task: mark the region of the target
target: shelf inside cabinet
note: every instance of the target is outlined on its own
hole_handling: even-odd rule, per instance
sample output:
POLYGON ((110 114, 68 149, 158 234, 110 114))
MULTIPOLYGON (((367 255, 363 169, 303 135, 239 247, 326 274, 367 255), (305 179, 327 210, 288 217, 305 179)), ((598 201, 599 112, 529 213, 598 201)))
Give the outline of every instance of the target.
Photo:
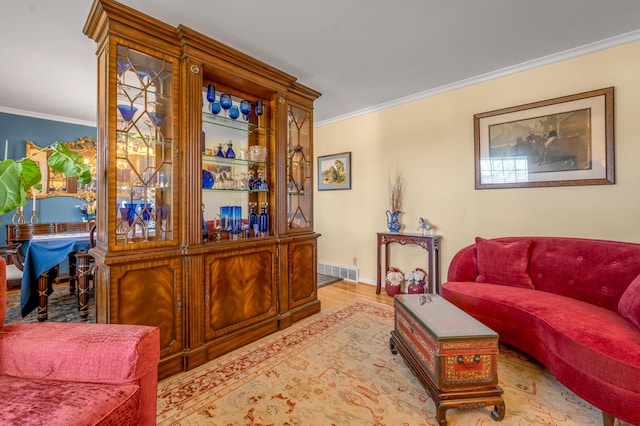
POLYGON ((222 127, 251 135, 252 134, 256 135, 267 136, 272 133, 272 129, 249 122, 242 119, 234 119, 222 116, 224 115, 215 114, 203 111, 202 115, 203 125, 208 124, 212 124, 216 126, 222 127))
POLYGON ((271 164, 266 162, 250 160, 235 158, 228 158, 215 155, 203 154, 202 159, 203 163, 208 163, 229 166, 233 166, 256 167, 271 167, 271 164))

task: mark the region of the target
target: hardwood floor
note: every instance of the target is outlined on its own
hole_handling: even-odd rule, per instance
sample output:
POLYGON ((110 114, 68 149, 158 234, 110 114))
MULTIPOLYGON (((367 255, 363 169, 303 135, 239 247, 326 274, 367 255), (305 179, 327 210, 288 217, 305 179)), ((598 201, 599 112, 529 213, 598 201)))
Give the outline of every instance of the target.
POLYGON ((393 306, 393 298, 388 296, 383 288, 379 296, 375 291, 377 286, 373 285, 343 280, 318 289, 318 298, 321 302, 322 309, 325 310, 337 305, 341 304, 353 298, 358 297, 386 304, 393 306))

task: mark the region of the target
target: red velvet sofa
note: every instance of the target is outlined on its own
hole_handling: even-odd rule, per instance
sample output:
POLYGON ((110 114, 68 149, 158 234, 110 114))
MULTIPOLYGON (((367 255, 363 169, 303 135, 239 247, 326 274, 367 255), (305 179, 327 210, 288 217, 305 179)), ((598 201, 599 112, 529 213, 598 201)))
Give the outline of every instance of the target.
POLYGON ((442 296, 498 333, 501 341, 519 348, 537 359, 565 386, 602 411, 604 424, 613 424, 615 418, 640 426, 640 244, 599 240, 553 237, 509 237, 489 240, 477 238, 476 243, 460 250, 451 261, 446 282, 441 289, 442 296))
MULTIPOLYGON (((13 324, 0 327, 0 425, 59 425, 63 426, 84 425, 156 425, 157 373, 160 355, 159 328, 145 326, 45 322, 34 324, 13 324)), ((4 323, 6 308, 6 284, 5 261, 0 256, 0 326, 4 323)))

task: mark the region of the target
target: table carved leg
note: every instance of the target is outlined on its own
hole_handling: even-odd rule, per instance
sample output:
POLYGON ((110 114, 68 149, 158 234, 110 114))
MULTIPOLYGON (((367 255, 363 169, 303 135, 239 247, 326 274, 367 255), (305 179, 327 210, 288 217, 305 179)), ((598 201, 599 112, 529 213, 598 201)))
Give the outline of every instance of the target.
POLYGON ((70 254, 68 257, 69 279, 69 292, 72 296, 76 293, 77 279, 76 280, 77 270, 77 260, 75 254, 70 254))
POLYGON ((77 270, 78 294, 79 310, 81 319, 87 319, 88 315, 89 289, 89 276, 90 270, 89 259, 89 255, 84 253, 76 255, 77 263, 77 270))
POLYGON ((49 271, 46 271, 39 276, 38 281, 38 301, 37 320, 40 322, 46 321, 48 318, 48 299, 49 277, 49 271))

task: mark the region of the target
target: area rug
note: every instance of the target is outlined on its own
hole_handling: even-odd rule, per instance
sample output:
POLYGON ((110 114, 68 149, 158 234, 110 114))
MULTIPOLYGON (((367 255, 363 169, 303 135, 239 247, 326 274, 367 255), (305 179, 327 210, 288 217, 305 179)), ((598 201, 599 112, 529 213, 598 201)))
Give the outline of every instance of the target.
MULTIPOLYGON (((389 339, 393 324, 393 309, 389 306, 358 299, 312 316, 282 331, 255 342, 190 371, 162 380, 158 387, 157 424, 165 425, 436 425, 434 404, 399 355, 392 355, 389 348, 389 339)), ((562 385, 543 367, 514 349, 501 346, 499 357, 499 382, 504 391, 506 413, 503 422, 495 423, 490 417, 490 408, 446 411, 449 425, 601 425, 601 413, 562 385)))
POLYGON ((317 287, 320 288, 334 283, 340 281, 342 281, 342 278, 338 278, 331 276, 317 273, 317 287))
MULTIPOLYGON (((91 289, 88 308, 88 318, 84 320, 80 318, 77 295, 73 295, 69 294, 68 281, 67 283, 59 284, 53 286, 53 293, 49 296, 48 311, 48 321, 57 322, 86 322, 95 323, 95 307, 93 293, 93 289, 91 289)), ((34 310, 23 319, 21 315, 20 302, 20 290, 12 290, 7 292, 7 309, 6 313, 5 324, 18 323, 33 323, 37 322, 37 309, 34 310)))

